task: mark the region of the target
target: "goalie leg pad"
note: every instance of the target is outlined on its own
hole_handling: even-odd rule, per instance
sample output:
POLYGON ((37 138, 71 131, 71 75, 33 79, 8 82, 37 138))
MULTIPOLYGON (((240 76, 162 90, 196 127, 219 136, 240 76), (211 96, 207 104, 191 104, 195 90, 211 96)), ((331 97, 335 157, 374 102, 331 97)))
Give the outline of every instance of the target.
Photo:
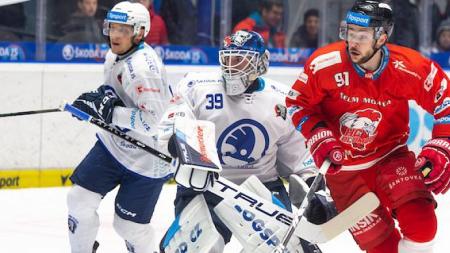
POLYGON ((78 185, 74 185, 68 194, 67 198, 68 214, 69 237, 72 253, 78 253, 91 252, 93 247, 100 223, 98 215, 97 210, 102 198, 100 194, 88 190, 78 185))
POLYGON ((113 226, 116 232, 124 239, 129 253, 151 253, 158 252, 157 242, 155 239, 155 235, 153 227, 149 224, 141 224, 120 218, 116 213, 114 216, 113 226))
POLYGON ((225 243, 222 237, 218 232, 214 224, 207 204, 202 194, 197 194, 176 218, 167 232, 163 239, 161 247, 163 252, 169 253, 180 252, 195 252, 216 253, 223 252, 225 243))
POLYGON ((208 192, 201 193, 201 192, 190 189, 183 187, 178 187, 175 202, 175 216, 179 216, 186 206, 191 202, 193 198, 200 194, 203 194, 210 212, 210 214, 217 230, 222 236, 225 242, 225 244, 229 242, 231 238, 231 232, 218 216, 214 213, 213 209, 218 203, 222 201, 222 198, 212 193, 208 192))
POLYGON ((266 183, 262 183, 256 176, 252 175, 244 181, 241 185, 241 187, 250 191, 267 200, 271 201, 275 204, 289 211, 293 211, 292 210, 288 195, 284 186, 281 180, 279 179, 275 181, 266 183))

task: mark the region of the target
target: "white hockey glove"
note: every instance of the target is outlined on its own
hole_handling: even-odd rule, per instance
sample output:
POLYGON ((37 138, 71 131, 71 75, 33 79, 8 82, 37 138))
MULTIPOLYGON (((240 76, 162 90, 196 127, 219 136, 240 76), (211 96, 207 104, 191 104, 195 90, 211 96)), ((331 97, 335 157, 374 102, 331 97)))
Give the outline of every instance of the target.
POLYGON ((218 178, 218 174, 222 169, 217 153, 215 145, 215 127, 214 123, 207 121, 194 120, 183 118, 177 118, 175 121, 175 134, 170 138, 168 148, 170 154, 175 158, 171 165, 175 168, 174 178, 177 183, 185 187, 200 191, 206 191, 214 182, 218 178))

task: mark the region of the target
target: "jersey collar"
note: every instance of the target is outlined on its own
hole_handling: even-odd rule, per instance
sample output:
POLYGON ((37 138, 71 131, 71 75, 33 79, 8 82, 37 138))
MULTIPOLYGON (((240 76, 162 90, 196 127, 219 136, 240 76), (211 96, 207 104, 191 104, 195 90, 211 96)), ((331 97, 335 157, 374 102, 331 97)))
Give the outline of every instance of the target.
POLYGON ((369 72, 365 70, 358 65, 354 63, 352 63, 354 68, 360 77, 367 78, 374 80, 378 79, 386 67, 389 60, 389 51, 385 45, 381 48, 382 58, 381 63, 377 70, 373 71, 374 72, 369 72))

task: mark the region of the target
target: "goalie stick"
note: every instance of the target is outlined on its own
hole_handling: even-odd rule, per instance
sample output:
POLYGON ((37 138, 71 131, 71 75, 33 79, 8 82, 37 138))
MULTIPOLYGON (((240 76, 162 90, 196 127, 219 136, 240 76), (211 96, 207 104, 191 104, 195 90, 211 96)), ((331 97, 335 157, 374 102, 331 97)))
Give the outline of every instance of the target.
POLYGON ((283 253, 289 241, 293 235, 297 227, 307 208, 310 200, 318 188, 320 183, 323 179, 331 164, 331 163, 327 158, 321 166, 318 173, 313 182, 311 186, 303 200, 297 212, 294 217, 292 222, 287 231, 280 244, 276 248, 273 252, 276 253, 283 253))
MULTIPOLYGON (((309 222, 303 216, 298 223, 303 228, 294 230, 294 234, 313 243, 323 243, 329 241, 339 234, 345 231, 376 208, 380 202, 373 193, 368 193, 332 219, 322 224, 316 225, 309 222)), ((219 177, 215 182, 208 190, 212 193, 224 199, 233 199, 247 204, 247 206, 268 216, 281 227, 287 228, 293 224, 293 213, 290 212, 258 196, 254 193, 246 190, 223 177, 219 177)), ((169 163, 172 161, 172 158, 155 149, 109 125, 103 121, 95 118, 76 108, 69 104, 64 104, 60 110, 69 112, 79 119, 93 124, 152 154, 169 163)))

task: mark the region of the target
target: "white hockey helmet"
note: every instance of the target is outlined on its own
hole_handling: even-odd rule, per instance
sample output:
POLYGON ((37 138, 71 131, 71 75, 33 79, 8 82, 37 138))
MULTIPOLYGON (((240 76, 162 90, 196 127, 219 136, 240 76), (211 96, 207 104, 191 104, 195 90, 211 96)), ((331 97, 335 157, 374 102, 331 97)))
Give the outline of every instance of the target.
POLYGON ((124 1, 117 4, 108 12, 106 17, 104 21, 103 29, 103 33, 105 36, 109 36, 109 31, 110 23, 115 23, 124 24, 132 26, 134 31, 133 35, 135 36, 140 33, 141 27, 144 27, 144 38, 147 36, 150 30, 150 18, 149 11, 145 7, 145 6, 139 3, 133 3, 126 1, 124 1))

